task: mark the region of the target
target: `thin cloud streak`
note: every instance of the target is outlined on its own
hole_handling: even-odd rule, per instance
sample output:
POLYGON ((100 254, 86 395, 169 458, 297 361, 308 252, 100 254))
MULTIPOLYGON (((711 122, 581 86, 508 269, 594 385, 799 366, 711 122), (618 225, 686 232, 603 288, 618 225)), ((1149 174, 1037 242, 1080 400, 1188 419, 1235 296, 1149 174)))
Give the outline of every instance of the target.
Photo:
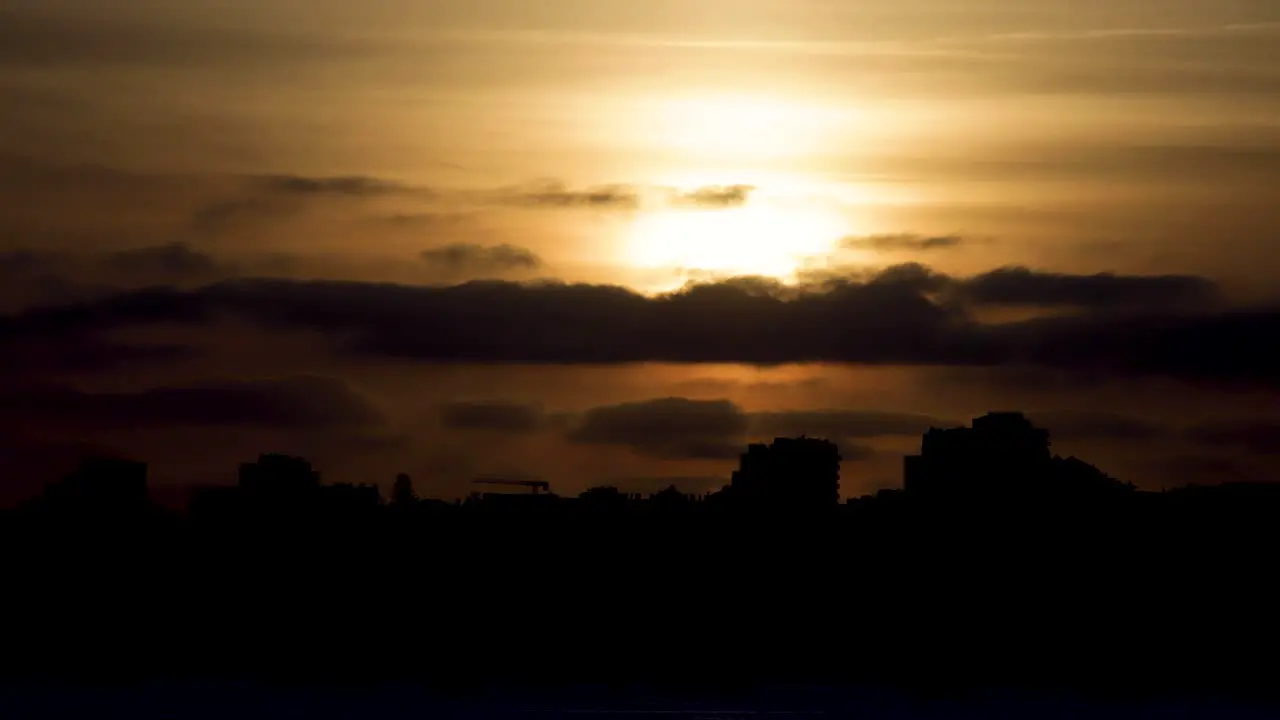
POLYGON ((675 37, 657 34, 570 32, 545 30, 461 31, 442 31, 432 34, 433 41, 459 43, 474 43, 666 49, 694 49, 762 52, 798 55, 846 57, 925 57, 988 58, 999 57, 995 53, 963 47, 967 45, 1000 45, 1035 42, 1110 40, 1144 37, 1180 37, 1191 38, 1258 33, 1280 33, 1280 22, 1260 22, 1185 27, 1107 28, 1067 32, 1032 30, 1018 32, 966 35, 947 35, 908 40, 882 41, 781 41, 750 39, 721 39, 705 37, 675 37))

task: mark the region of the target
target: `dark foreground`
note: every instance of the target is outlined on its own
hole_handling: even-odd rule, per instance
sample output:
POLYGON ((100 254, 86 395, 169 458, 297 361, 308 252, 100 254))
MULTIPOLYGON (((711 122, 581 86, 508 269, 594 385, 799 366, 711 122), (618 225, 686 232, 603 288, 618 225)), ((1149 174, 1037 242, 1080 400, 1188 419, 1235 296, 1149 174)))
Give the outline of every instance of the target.
POLYGON ((491 688, 644 687, 738 698, 767 686, 874 687, 918 697, 954 697, 1001 687, 1046 697, 1066 694, 1111 702, 1146 702, 1193 696, 1270 702, 1276 689, 1280 597, 1274 579, 1278 524, 1275 498, 1211 499, 1137 495, 1107 503, 1032 505, 916 504, 900 498, 818 514, 718 513, 689 510, 640 514, 572 510, 464 512, 425 507, 401 515, 391 510, 237 511, 204 518, 138 513, 10 516, 3 525, 5 631, 0 670, 15 686, 264 683, 279 686, 366 688, 389 683, 463 695, 491 688))
POLYGON ((900 718, 908 720, 948 720, 962 718, 1022 720, 1027 718, 1107 720, 1111 719, 1178 720, 1259 719, 1276 717, 1280 706, 1215 698, 1189 697, 1139 701, 1104 701, 1065 695, 990 692, 963 698, 925 698, 878 690, 799 686, 759 688, 750 693, 722 696, 579 688, 537 692, 492 691, 483 695, 443 696, 417 688, 389 687, 343 690, 266 688, 243 685, 176 685, 105 689, 50 687, 12 689, 0 687, 0 716, 30 720, 45 718, 128 718, 132 720, 281 720, 289 717, 316 720, 457 720, 518 718, 532 720, 613 720, 668 717, 713 720, 765 717, 780 720, 795 718, 900 718))

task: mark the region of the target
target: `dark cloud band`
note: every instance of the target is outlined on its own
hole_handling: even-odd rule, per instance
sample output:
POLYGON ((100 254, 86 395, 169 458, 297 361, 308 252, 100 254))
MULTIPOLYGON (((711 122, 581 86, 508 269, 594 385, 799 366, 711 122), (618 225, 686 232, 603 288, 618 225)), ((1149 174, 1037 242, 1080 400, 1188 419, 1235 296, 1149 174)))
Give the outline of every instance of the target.
POLYGON ((1186 309, 1188 288, 1211 287, 1206 281, 1151 278, 1019 275, 1024 286, 1013 298, 1039 298, 1047 304, 1079 304, 1081 313, 1005 324, 984 324, 970 316, 963 305, 936 296, 936 288, 983 281, 959 281, 909 267, 891 269, 865 280, 844 280, 816 288, 789 289, 766 282, 733 281, 692 286, 674 294, 649 297, 615 286, 487 281, 444 288, 349 282, 241 280, 190 290, 158 289, 121 294, 102 301, 32 311, 0 320, 0 343, 11 347, 29 340, 77 334, 91 336, 108 328, 153 323, 200 323, 216 317, 235 317, 275 330, 317 331, 343 344, 342 349, 367 356, 434 361, 583 364, 658 361, 693 363, 733 362, 759 364, 806 362, 979 366, 1034 365, 1119 374, 1155 374, 1223 380, 1278 379, 1280 363, 1280 309, 1186 309), (1097 292, 1097 285, 1124 290, 1097 292))

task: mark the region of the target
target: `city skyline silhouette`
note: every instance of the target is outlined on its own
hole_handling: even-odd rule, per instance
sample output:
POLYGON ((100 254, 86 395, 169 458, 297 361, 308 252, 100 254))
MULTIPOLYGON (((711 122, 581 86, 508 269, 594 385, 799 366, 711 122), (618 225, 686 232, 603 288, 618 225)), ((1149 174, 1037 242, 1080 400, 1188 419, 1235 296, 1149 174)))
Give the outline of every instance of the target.
POLYGON ((256 718, 609 717, 608 712, 851 717, 1271 717, 1280 703, 1270 650, 1280 639, 1269 569, 1280 546, 1280 12, 1275 0, 649 0, 0 0, 0 674, 0 717, 256 718))
POLYGON ((1230 484, 1145 493, 1081 461, 1051 454, 1050 434, 1015 412, 978 417, 970 427, 927 430, 918 455, 905 459, 905 486, 841 503, 839 450, 827 440, 782 438, 746 449, 731 480, 717 494, 689 495, 672 488, 647 496, 602 487, 561 499, 536 480, 450 502, 418 498, 403 475, 388 503, 373 486, 330 485, 306 459, 268 454, 241 466, 237 485, 204 492, 181 515, 147 502, 143 463, 93 459, 35 502, 2 517, 13 563, 15 611, 27 618, 10 645, 4 672, 31 679, 101 675, 126 683, 139 679, 352 683, 399 681, 466 693, 492 683, 547 687, 621 683, 738 692, 772 683, 871 683, 932 695, 1008 687, 1143 697, 1190 691, 1264 697, 1271 686, 1268 666, 1252 664, 1249 648, 1280 631, 1269 608, 1270 584, 1258 569, 1276 545, 1277 486, 1230 484), (1079 659, 1122 636, 1124 653, 1079 659), (1123 606, 1103 599, 1118 593, 1130 598, 1123 606), (710 612, 688 613, 691 598, 710 612))

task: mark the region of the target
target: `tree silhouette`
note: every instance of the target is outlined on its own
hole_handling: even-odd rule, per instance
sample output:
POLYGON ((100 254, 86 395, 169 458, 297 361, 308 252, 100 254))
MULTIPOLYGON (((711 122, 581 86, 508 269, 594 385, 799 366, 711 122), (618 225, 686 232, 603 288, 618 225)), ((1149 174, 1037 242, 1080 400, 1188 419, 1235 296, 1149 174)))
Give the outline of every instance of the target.
POLYGON ((393 507, 398 507, 405 508, 413 506, 420 500, 413 486, 412 478, 407 473, 401 473, 397 475, 393 486, 390 500, 393 507))

